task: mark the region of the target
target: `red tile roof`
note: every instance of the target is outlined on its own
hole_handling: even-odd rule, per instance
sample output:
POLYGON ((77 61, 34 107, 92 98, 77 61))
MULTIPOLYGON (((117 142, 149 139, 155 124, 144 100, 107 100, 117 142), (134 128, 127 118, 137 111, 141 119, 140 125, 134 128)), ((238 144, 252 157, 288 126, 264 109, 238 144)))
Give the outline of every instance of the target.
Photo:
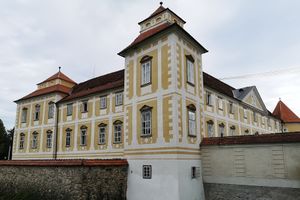
POLYGON ((71 89, 71 88, 58 84, 56 85, 55 85, 48 87, 40 89, 38 89, 31 93, 23 97, 22 98, 15 101, 16 102, 23 100, 29 99, 30 98, 39 96, 52 93, 58 93, 69 94, 71 89))
POLYGON ((200 146, 219 145, 231 145, 252 144, 257 144, 278 143, 295 143, 295 142, 299 143, 300 141, 300 132, 291 132, 287 133, 279 133, 269 134, 255 135, 235 136, 221 137, 203 138, 202 142, 201 142, 200 146))
POLYGON ((0 161, 0 166, 39 166, 48 167, 63 166, 67 167, 68 166, 127 166, 128 164, 127 160, 121 159, 116 159, 98 160, 94 159, 82 160, 75 160, 69 159, 71 160, 6 160, 0 161))
POLYGON ((60 71, 58 72, 52 76, 38 84, 38 85, 52 80, 59 79, 63 80, 70 83, 76 84, 76 82, 71 79, 64 74, 60 71))
POLYGON ((300 118, 291 110, 280 100, 277 104, 273 112, 273 116, 274 115, 280 119, 284 122, 299 123, 300 123, 300 118))
POLYGON ((64 102, 67 101, 86 96, 96 93, 99 93, 107 90, 114 89, 122 87, 124 87, 124 70, 118 70, 120 71, 112 72, 112 73, 97 77, 93 79, 86 81, 74 86, 70 95, 61 100, 60 102, 64 102))

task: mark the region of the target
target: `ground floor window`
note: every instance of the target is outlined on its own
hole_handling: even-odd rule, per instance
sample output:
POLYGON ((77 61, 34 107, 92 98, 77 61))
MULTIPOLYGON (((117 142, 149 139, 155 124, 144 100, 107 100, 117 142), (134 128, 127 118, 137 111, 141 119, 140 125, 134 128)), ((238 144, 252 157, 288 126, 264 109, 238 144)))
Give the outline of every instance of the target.
POLYGON ((152 166, 150 165, 143 165, 143 179, 151 179, 152 177, 152 166))

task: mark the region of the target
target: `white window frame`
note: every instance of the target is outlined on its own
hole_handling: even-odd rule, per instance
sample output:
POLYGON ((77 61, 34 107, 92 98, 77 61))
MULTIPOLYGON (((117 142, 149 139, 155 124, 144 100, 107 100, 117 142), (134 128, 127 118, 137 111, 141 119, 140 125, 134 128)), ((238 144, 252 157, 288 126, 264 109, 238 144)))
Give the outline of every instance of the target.
POLYGON ((119 93, 115 93, 115 105, 118 106, 122 105, 123 103, 123 92, 117 92, 119 93))
POLYGON ((218 97, 218 108, 219 110, 223 110, 223 98, 222 97, 218 97))
POLYGON ((229 130, 229 136, 234 136, 235 134, 235 130, 236 130, 235 126, 231 126, 229 130))
POLYGON ((253 111, 253 118, 254 122, 257 122, 257 113, 253 111))
POLYGON ((152 68, 151 64, 152 64, 151 60, 150 60, 143 62, 141 65, 141 84, 142 86, 145 85, 151 84, 151 68, 152 68))
POLYGON ((32 147, 31 145, 32 149, 37 149, 38 144, 37 146, 38 140, 38 133, 34 132, 32 135, 32 147))
POLYGON ((218 128, 219 126, 219 137, 221 137, 223 136, 221 135, 225 136, 225 126, 223 124, 219 124, 218 128), (224 134, 222 134, 222 133, 223 133, 224 134))
POLYGON ((84 113, 88 112, 88 100, 84 101, 82 101, 82 113, 84 113))
POLYGON ((26 123, 27 119, 28 108, 27 110, 27 108, 23 108, 22 110, 21 123, 26 123))
POLYGON ((143 177, 143 179, 152 179, 152 165, 143 165, 142 173, 143 177))
POLYGON ((151 136, 152 132, 152 113, 151 109, 149 109, 141 111, 141 136, 151 136))
POLYGON ((53 119, 54 115, 54 102, 50 102, 48 105, 48 119, 53 119))
POLYGON ((189 109, 188 110, 188 135, 191 136, 196 136, 196 114, 195 110, 189 109))
POLYGON ((208 137, 213 137, 214 135, 214 124, 210 122, 207 122, 207 129, 208 137))
POLYGON ((80 137, 80 145, 82 146, 86 146, 87 144, 87 128, 81 128, 80 137))
POLYGON ((234 107, 233 102, 229 102, 229 112, 230 114, 234 114, 234 107))
POLYGON ((70 147, 71 145, 71 130, 68 130, 67 128, 66 133, 66 141, 65 145, 66 147, 70 147))
POLYGON ((35 106, 34 119, 34 121, 38 121, 40 116, 40 105, 38 104, 36 105, 35 106))
POLYGON ((19 148, 20 149, 24 149, 25 139, 25 134, 23 133, 20 134, 19 148))
POLYGON ((187 58, 186 65, 187 63, 187 82, 193 85, 195 85, 195 77, 194 79, 195 74, 195 70, 194 63, 191 59, 187 58))
POLYGON ((106 109, 107 107, 107 96, 101 96, 100 99, 100 109, 106 109))
POLYGON ((117 123, 115 124, 114 125, 114 143, 122 143, 122 123, 117 123))
POLYGON ((99 131, 98 140, 98 144, 101 144, 102 145, 106 143, 106 126, 99 126, 99 131))
POLYGON ((73 103, 69 103, 71 104, 67 104, 67 116, 71 116, 73 113, 73 103))
POLYGON ((47 148, 52 148, 52 132, 47 132, 46 144, 47 148))
POLYGON ((206 101, 207 105, 211 106, 212 104, 212 94, 209 92, 207 92, 206 99, 207 103, 206 101))
POLYGON ((247 110, 248 109, 244 108, 244 119, 247 119, 248 117, 247 113, 248 115, 247 111, 247 110))

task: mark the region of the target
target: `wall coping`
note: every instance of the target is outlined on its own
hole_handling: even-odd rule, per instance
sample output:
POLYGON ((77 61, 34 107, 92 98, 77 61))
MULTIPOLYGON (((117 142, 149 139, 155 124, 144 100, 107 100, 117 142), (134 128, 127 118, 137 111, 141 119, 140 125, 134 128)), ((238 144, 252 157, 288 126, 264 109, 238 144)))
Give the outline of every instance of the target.
POLYGON ((284 143, 300 143, 300 132, 290 132, 286 133, 275 133, 269 134, 253 135, 233 136, 218 137, 204 138, 203 139, 200 145, 201 148, 201 146, 220 145, 232 145, 253 144, 263 144, 284 143))
POLYGON ((61 160, 4 160, 0 161, 0 166, 40 166, 49 167, 64 166, 66 167, 71 166, 128 166, 128 164, 127 160, 123 159, 102 159, 104 160, 96 159, 65 159, 61 160))

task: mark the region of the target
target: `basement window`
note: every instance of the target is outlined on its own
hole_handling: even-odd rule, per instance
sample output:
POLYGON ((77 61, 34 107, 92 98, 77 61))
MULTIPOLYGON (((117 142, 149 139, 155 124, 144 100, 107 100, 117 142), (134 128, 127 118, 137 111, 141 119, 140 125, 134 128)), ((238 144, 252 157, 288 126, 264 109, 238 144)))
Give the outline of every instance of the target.
POLYGON ((150 165, 143 165, 143 179, 151 179, 152 177, 152 166, 150 165))

